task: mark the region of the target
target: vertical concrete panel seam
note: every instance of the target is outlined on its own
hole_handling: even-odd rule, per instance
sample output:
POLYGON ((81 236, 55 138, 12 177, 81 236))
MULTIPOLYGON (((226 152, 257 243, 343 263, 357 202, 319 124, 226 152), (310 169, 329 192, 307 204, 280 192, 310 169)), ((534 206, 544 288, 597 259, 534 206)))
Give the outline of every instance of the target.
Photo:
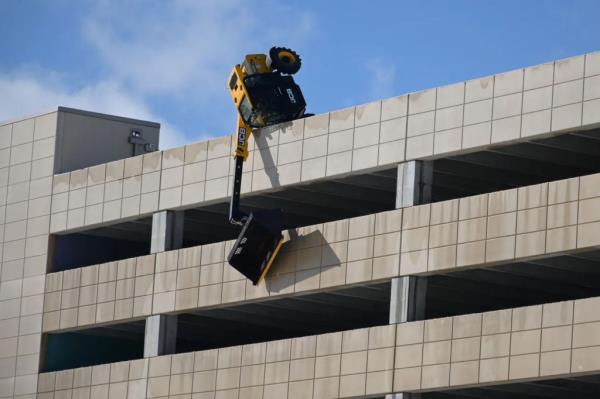
POLYGON ((423 366, 424 358, 425 338, 426 325, 427 321, 425 320, 421 321, 421 322, 423 326, 422 329, 421 349, 420 366, 420 375, 419 388, 422 389, 423 383, 423 366))
POLYGON ((575 300, 569 302, 571 302, 572 321, 571 319, 571 336, 569 352, 569 372, 572 373, 573 371, 572 363, 573 359, 574 334, 575 318, 575 300))
MULTIPOLYGON (((499 74, 495 74, 491 76, 492 84, 491 103, 491 107, 489 123, 489 143, 485 144, 488 146, 492 146, 493 134, 494 110, 494 106, 496 95, 496 76, 499 74)), ((484 258, 485 260, 487 243, 485 243, 484 248, 484 258)), ((486 241, 487 239, 487 219, 486 221, 486 241)), ((479 101, 485 101, 484 99, 479 101)), ((484 124, 485 122, 479 122, 484 124)))
MULTIPOLYGON (((489 206, 490 198, 489 193, 485 193, 487 194, 484 194, 486 199, 485 203, 485 225, 483 247, 483 259, 482 264, 485 264, 487 260, 488 235, 487 233, 489 221, 489 206)), ((492 107, 493 105, 493 100, 492 102, 492 107)))
POLYGON ((168 391, 166 392, 170 393, 171 387, 172 372, 173 368, 172 364, 173 362, 173 358, 171 354, 166 355, 169 357, 169 368, 168 381, 167 385, 168 387, 168 391))
MULTIPOLYGON (((517 257, 517 240, 518 234, 517 227, 519 211, 519 193, 520 189, 516 188, 516 201, 514 213, 515 213, 514 231, 513 235, 512 233, 514 243, 513 248, 512 258, 508 261, 514 261, 517 257)), ((506 214, 511 213, 510 211, 508 212, 504 212, 501 214, 506 214)))
POLYGON ((510 308, 510 326, 509 337, 508 356, 508 360, 507 379, 507 381, 510 375, 511 360, 512 358, 511 354, 512 348, 513 325, 514 308, 510 308))
POLYGON ((148 316, 154 315, 155 314, 154 305, 154 293, 156 286, 157 265, 157 262, 158 254, 153 254, 154 256, 154 267, 152 281, 152 289, 150 290, 150 294, 148 294, 151 298, 150 308, 150 312, 148 316))
MULTIPOLYGON (((27 213, 26 220, 29 220, 29 205, 30 187, 32 170, 33 158, 33 150, 35 142, 35 138, 33 136, 32 139, 32 147, 31 147, 29 160, 30 168, 27 182, 28 186, 27 207, 27 213)), ((34 126, 34 134, 35 136, 35 132, 36 118, 33 118, 34 126)), ((26 231, 26 238, 28 237, 26 231)), ((26 258, 26 253, 25 256, 26 258)))
POLYGON ((349 231, 350 233, 350 222, 348 221, 347 223, 343 223, 346 225, 345 229, 345 233, 344 237, 346 237, 345 243, 346 251, 346 263, 345 284, 349 283, 348 282, 348 278, 350 271, 350 266, 351 262, 349 258, 350 236, 349 231))
MULTIPOLYGON (((427 229, 427 242, 424 249, 421 251, 425 251, 425 271, 429 273, 429 255, 431 227, 431 204, 416 204, 416 206, 422 207, 424 206, 429 208, 429 212, 428 219, 425 226, 421 226, 427 229)), ((418 167, 419 171, 418 175, 421 180, 421 167, 418 167)), ((419 189, 421 189, 420 185, 420 181, 416 183, 418 183, 419 189)))
MULTIPOLYGON (((55 111, 56 115, 56 122, 54 128, 54 135, 55 139, 53 153, 53 166, 52 174, 53 176, 56 171, 56 162, 58 157, 57 156, 57 147, 60 135, 58 134, 59 130, 59 121, 60 113, 58 109, 55 111)), ((34 138, 35 136, 35 129, 34 131, 34 138)))
POLYGON ((575 249, 579 248, 579 237, 580 225, 579 218, 581 199, 581 178, 577 176, 577 201, 576 214, 575 227, 575 249))
POLYGON ((138 277, 136 272, 138 268, 138 261, 140 257, 136 257, 135 260, 135 267, 133 279, 133 290, 131 294, 132 296, 132 318, 135 317, 134 311, 135 307, 135 303, 136 295, 135 297, 136 288, 138 277))
POLYGON ((482 355, 482 350, 483 344, 482 346, 483 338, 483 322, 484 316, 483 318, 484 313, 481 313, 480 324, 479 348, 479 355, 477 360, 478 362, 477 379, 478 383, 480 379, 480 374, 482 355))
POLYGON ((157 260, 157 256, 156 254, 152 254, 153 258, 153 265, 152 278, 150 290, 150 294, 146 294, 146 295, 151 297, 149 315, 153 315, 153 301, 152 299, 156 283, 155 278, 156 274, 157 260))
POLYGON ((221 266, 220 267, 222 268, 221 275, 221 280, 220 285, 221 283, 220 300, 220 304, 224 304, 224 300, 225 284, 225 279, 224 272, 225 274, 224 266, 225 261, 224 263, 225 258, 224 257, 225 247, 224 243, 223 243, 221 251, 222 251, 222 256, 224 256, 220 259, 224 259, 220 262, 221 266))
POLYGON ((553 129, 553 119, 554 111, 553 113, 554 107, 554 93, 555 85, 556 65, 556 61, 552 61, 552 80, 550 96, 550 127, 550 133, 553 129))
MULTIPOLYGON (((461 105, 462 107, 461 117, 460 132, 460 137, 459 152, 464 150, 463 146, 464 140, 464 120, 466 104, 466 92, 467 90, 466 81, 462 81, 463 93, 461 105)), ((437 106, 437 101, 436 104, 437 106)))
MULTIPOLYGON (((375 229, 375 215, 373 214, 368 216, 373 218, 373 229, 370 235, 371 239, 371 247, 370 268, 370 274, 368 277, 368 281, 372 280, 373 278, 374 267, 375 261, 375 236, 376 238, 375 229)), ((367 238, 369 237, 368 235, 367 238)))
MULTIPOLYGON (((368 375, 369 374, 368 369, 368 363, 370 344, 371 328, 367 328, 367 341, 366 352, 367 360, 365 370, 365 394, 366 394, 368 375)), ((342 342, 341 349, 343 353, 343 336, 344 334, 342 332, 342 342)), ((393 370, 392 372, 392 388, 393 386, 393 370)), ((340 379, 340 391, 341 389, 341 377, 340 379)), ((340 376, 341 374, 341 363, 340 365, 340 376)), ((340 359, 341 357, 343 355, 340 355, 340 359)), ((395 340, 395 335, 394 338, 395 340)))
POLYGON ((447 383, 447 387, 450 387, 451 370, 452 358, 452 349, 454 341, 454 324, 456 320, 456 316, 452 316, 452 322, 450 328, 450 345, 448 363, 448 370, 447 383))
MULTIPOLYGON (((4 236, 3 234, 1 245, 2 247, 0 253, 1 257, 0 258, 0 282, 1 280, 2 273, 4 269, 4 259, 3 261, 4 253, 4 236)), ((13 131, 14 123, 10 123, 10 135, 8 149, 9 160, 7 168, 8 173, 10 170, 10 154, 12 146, 12 135, 13 131)), ((3 208, 2 215, 4 222, 2 227, 5 227, 6 221, 7 205, 6 207, 6 203, 3 208)), ((6 189, 8 193, 8 178, 7 180, 7 184, 6 189)))
POLYGON ((397 250, 398 258, 397 263, 398 261, 398 270, 396 276, 397 277, 401 276, 402 275, 401 266, 402 268, 401 255, 401 246, 403 233, 402 231, 402 227, 404 215, 404 209, 400 208, 399 211, 397 208, 396 212, 400 212, 400 219, 399 228, 398 233, 399 231, 399 237, 397 250))
MULTIPOLYGON (((458 267, 458 253, 459 241, 458 237, 459 227, 460 220, 459 215, 460 204, 459 199, 454 199, 456 200, 451 200, 456 202, 457 213, 456 214, 456 223, 455 221, 456 226, 454 230, 455 230, 455 235, 456 239, 454 245, 455 246, 454 251, 455 258, 454 261, 454 268, 458 267)), ((452 219, 450 223, 454 223, 452 221, 452 219)), ((466 86, 465 88, 465 93, 466 91, 466 86)))
MULTIPOLYGON (((8 168, 7 166, 8 174, 6 190, 6 197, 8 197, 8 188, 10 185, 10 172, 12 168, 11 161, 12 155, 14 126, 14 122, 11 126, 11 138, 10 145, 8 148, 8 168)), ((12 391, 13 397, 15 392, 15 385, 16 367, 18 356, 18 343, 21 339, 20 330, 20 305, 19 308, 19 315, 17 315, 19 322, 17 326, 17 349, 15 352, 15 363, 13 367, 12 373, 13 381, 12 391)), ((2 237, 3 248, 2 253, 2 272, 4 268, 4 260, 5 234, 3 234, 2 237)), ((4 208, 5 215, 4 222, 4 228, 6 225, 6 214, 8 206, 6 198, 4 208)), ((21 281, 23 277, 21 274, 21 281)), ((22 281, 21 283, 21 290, 22 288, 22 281)))
MULTIPOLYGON (((391 373, 392 371, 391 386, 391 392, 393 393, 395 392, 396 374, 396 370, 397 342, 397 335, 398 333, 397 328, 397 324, 394 324, 393 344, 392 342, 393 347, 392 356, 393 354, 392 362, 392 366, 391 373)), ((369 338, 370 334, 368 334, 367 343, 367 349, 368 351, 369 345, 369 338)), ((392 279, 391 284, 393 284, 393 280, 392 279)), ((367 356, 368 356, 368 352, 367 351, 367 356)))
MULTIPOLYGON (((240 349, 240 360, 238 368, 239 369, 237 387, 237 397, 239 398, 241 391, 241 378, 243 370, 243 349, 245 345, 239 345, 240 349)), ((264 394, 264 385, 263 387, 263 396, 264 394)), ((288 380, 289 382, 289 373, 288 375, 288 380)), ((275 165, 277 165, 277 162, 275 162, 275 165)), ((291 346, 291 340, 290 342, 290 348, 291 346)), ((289 383, 288 382, 288 387, 289 387, 289 383)), ((279 143, 279 138, 278 141, 279 143)), ((266 365, 265 368, 266 370, 266 365)))
MULTIPOLYGON (((354 107, 353 116, 353 122, 351 138, 350 149, 350 163, 348 172, 351 172, 353 163, 354 155, 354 139, 356 131, 356 117, 357 113, 356 108, 358 107, 354 107)), ((331 132, 330 131, 331 117, 331 113, 328 113, 328 132, 327 149, 325 157, 325 176, 327 176, 328 167, 329 153, 330 155, 329 148, 329 140, 331 132)))
POLYGON ((435 153, 435 138, 437 133, 436 124, 436 120, 438 107, 437 105, 438 89, 440 88, 436 88, 435 91, 434 101, 433 118, 434 124, 432 133, 432 151, 431 155, 432 157, 435 153))
MULTIPOLYGON (((521 96, 521 102, 519 118, 520 118, 519 123, 519 132, 518 137, 521 138, 523 133, 523 124, 524 106, 525 86, 524 82, 525 80, 525 76, 526 68, 522 68, 521 88, 520 92, 521 96)), ((515 249, 516 247, 516 242, 515 244, 515 249)), ((518 209, 518 204, 517 207, 518 209)))
MULTIPOLYGON (((264 365, 263 372, 263 381, 262 386, 263 390, 262 395, 263 399, 265 396, 265 389, 267 385, 268 385, 266 381, 268 380, 266 379, 267 373, 267 367, 270 362, 268 362, 267 357, 267 356, 269 344, 270 343, 274 341, 268 341, 264 343, 264 355, 262 359, 262 364, 264 365)), ((291 343, 290 341, 290 345, 291 347, 291 343)), ((240 373, 241 375, 241 371, 240 369, 240 373)))
POLYGON ((405 119, 404 124, 405 122, 404 131, 404 136, 403 155, 403 162, 406 162, 407 153, 408 131, 409 109, 410 98, 411 94, 407 94, 406 97, 405 119))
POLYGON ((62 156, 64 143, 64 139, 62 134, 60 135, 58 134, 59 130, 62 131, 64 126, 64 119, 63 112, 57 109, 57 121, 55 135, 56 138, 55 143, 55 155, 53 165, 53 175, 57 173, 57 171, 62 170, 62 156))
POLYGON ((580 117, 580 121, 579 126, 583 125, 583 109, 584 109, 583 105, 585 101, 585 87, 586 73, 587 55, 586 53, 583 57, 583 70, 582 83, 582 87, 581 104, 582 104, 581 108, 580 117))
MULTIPOLYGON (((159 149, 160 153, 160 164, 158 170, 157 169, 158 175, 158 188, 157 193, 158 197, 157 202, 157 207, 154 213, 161 211, 161 200, 160 202, 162 187, 162 176, 164 168, 164 151, 159 149)), ((207 146, 207 165, 205 169, 208 169, 208 143, 207 146)), ((143 172, 143 167, 142 169, 142 174, 143 172)), ((206 185, 206 181, 205 179, 205 183, 206 185)), ((205 173, 206 175, 206 170, 205 173)))
POLYGON ((177 294, 180 278, 180 267, 179 267, 182 257, 182 251, 181 249, 177 249, 178 254, 177 257, 177 261, 175 267, 175 279, 174 300, 174 310, 177 310, 177 294))
MULTIPOLYGON (((522 137, 522 131, 523 109, 525 87, 524 85, 525 75, 525 68, 521 68, 521 78, 520 97, 521 103, 519 117, 519 125, 518 130, 519 128, 518 138, 522 137)), ((516 248, 516 244, 515 242, 515 246, 516 248)))
MULTIPOLYGON (((227 186, 226 193, 229 194, 233 190, 232 182, 230 171, 232 166, 232 157, 231 155, 233 151, 232 149, 233 143, 236 137, 236 134, 230 135, 229 146, 229 150, 227 158, 227 174, 225 177, 227 180, 227 186)), ((181 205, 182 198, 182 194, 181 192, 179 204, 181 205)), ((183 174, 182 177, 182 182, 180 186, 183 187, 183 174)), ((256 153, 261 153, 257 148, 256 153)), ((265 170, 266 174, 266 165, 263 165, 265 170)), ((266 150, 270 151, 269 145, 266 150)), ((207 165, 206 169, 208 169, 208 159, 207 161, 207 165)), ((275 168, 277 163, 275 159, 275 168)), ((278 151, 277 145, 275 147, 278 151)), ((252 169, 254 169, 254 165, 253 167, 252 169)), ((241 186, 240 189, 241 192, 241 186)))
POLYGON ((381 127, 382 123, 383 105, 383 101, 379 100, 379 116, 377 124, 378 124, 377 128, 378 132, 377 133, 378 137, 377 142, 377 156, 376 165, 380 167, 380 161, 379 163, 380 158, 381 146, 381 127))
POLYGON ((403 174, 404 164, 403 162, 396 164, 396 183, 395 208, 398 209, 402 209, 402 189, 404 181, 403 174))
MULTIPOLYGON (((538 369, 537 374, 535 378, 539 378, 541 376, 541 372, 542 344, 543 338, 544 322, 543 324, 544 316, 544 309, 546 308, 542 303, 541 308, 540 330, 540 337, 537 350, 538 358, 538 369)), ((510 378, 510 368, 509 370, 509 380, 510 378)))
POLYGON ((85 176, 85 182, 81 190, 83 190, 83 196, 84 198, 82 207, 83 211, 83 218, 81 227, 85 226, 85 218, 87 199, 87 184, 89 172, 89 167, 86 167, 85 170, 86 171, 85 176))
MULTIPOLYGON (((329 151, 329 146, 328 146, 330 130, 330 123, 331 119, 330 116, 330 112, 329 112, 325 115, 327 115, 327 139, 325 157, 325 168, 324 175, 323 177, 327 176, 328 157, 329 151)), ((356 124, 356 112, 354 116, 354 122, 353 135, 354 137, 354 133, 356 124)), ((304 125, 304 131, 306 134, 306 122, 304 125)), ((352 163, 352 157, 353 151, 351 154, 351 165, 352 163)), ((312 159, 316 159, 319 157, 316 157, 312 159)), ((320 136, 316 136, 314 137, 318 137, 320 136)))
MULTIPOLYGON (((304 120, 303 122, 302 132, 302 136, 300 139, 300 160, 299 158, 300 166, 300 182, 304 182, 304 171, 305 163, 303 158, 304 150, 304 133, 306 124, 304 120)), ((293 134, 293 128, 294 127, 290 126, 292 130, 291 131, 293 134)), ((293 141, 289 142, 293 144, 293 141)), ((252 191, 251 189, 248 191, 252 191)), ((249 187, 252 187, 252 183, 251 186, 249 187)))
POLYGON ((545 204, 545 218, 546 218, 544 234, 544 254, 548 254, 548 235, 549 225, 548 227, 549 219, 550 195, 550 186, 549 182, 547 182, 542 184, 546 187, 545 204))
MULTIPOLYGON (((277 134, 277 144, 273 146, 276 151, 275 157, 273 157, 273 165, 272 167, 276 176, 279 176, 279 168, 280 170, 279 159, 280 144, 281 136, 281 129, 279 128, 276 130, 277 134)), ((232 158, 230 155, 228 163, 228 170, 231 170, 232 164, 232 158)), ((228 177, 228 188, 231 183, 232 179, 228 177)), ((281 187, 281 179, 282 178, 278 177, 279 184, 281 187)), ((270 146, 266 146, 269 153, 271 149, 270 146)), ((231 146, 229 151, 233 152, 231 146)), ((267 167, 265 164, 265 171, 266 173, 267 167)), ((232 187, 228 192, 232 191, 233 187, 232 187)), ((233 140, 231 145, 233 146, 233 140)), ((272 182, 270 186, 273 186, 272 182)), ((276 133, 272 133, 273 135, 276 133)), ((293 184, 297 182, 291 183, 293 184)), ((329 125, 328 130, 329 132, 329 125)), ((241 375, 241 368, 240 373, 241 375)))

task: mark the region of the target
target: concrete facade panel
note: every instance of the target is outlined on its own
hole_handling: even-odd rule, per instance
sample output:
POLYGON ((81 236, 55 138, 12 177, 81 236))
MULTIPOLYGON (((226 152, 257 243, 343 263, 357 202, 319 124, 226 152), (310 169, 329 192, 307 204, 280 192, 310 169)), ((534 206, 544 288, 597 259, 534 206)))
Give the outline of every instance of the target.
POLYGON ((312 389, 302 391, 301 397, 316 398, 325 396, 336 398, 404 392, 426 392, 445 387, 483 386, 523 380, 536 381, 551 377, 573 378, 581 373, 599 373, 597 329, 600 318, 597 307, 583 319, 566 317, 570 309, 591 309, 589 303, 599 298, 545 304, 544 320, 552 320, 552 326, 543 326, 541 306, 529 307, 413 322, 219 349, 150 358, 64 371, 40 374, 37 394, 72 395, 78 389, 103 387, 109 392, 116 392, 125 387, 136 392, 140 398, 171 394, 241 395, 251 388, 258 392, 270 392, 274 395, 299 394, 300 387, 312 389))
MULTIPOLYGON (((96 270, 107 277, 98 285, 97 311, 102 307, 102 322, 128 319, 115 313, 105 313, 109 302, 116 304, 117 297, 104 295, 107 286, 121 284, 122 296, 142 301, 150 294, 158 309, 143 308, 137 316, 184 310, 297 293, 363 282, 383 280, 404 275, 430 274, 442 270, 460 270, 465 267, 492 265, 534 256, 550 256, 561 251, 589 248, 599 245, 598 236, 600 216, 597 211, 600 194, 596 188, 600 174, 513 189, 418 206, 296 229, 295 234, 285 233, 285 243, 262 288, 253 286, 227 264, 225 258, 232 241, 193 247, 78 269, 82 276, 96 270), (120 277, 110 271, 128 264, 143 269, 130 278, 120 277), (315 232, 320 238, 314 241, 315 232)), ((72 271, 47 274, 46 296, 61 290, 63 297, 72 289, 80 286, 79 280, 69 277, 70 284, 61 287, 53 283, 72 275, 72 271)), ((70 321, 58 325, 49 321, 57 316, 52 307, 48 307, 43 319, 48 320, 43 331, 51 331, 78 322, 70 321)), ((5 248, 9 254, 25 250, 18 246, 5 248)), ((87 301, 81 307, 93 305, 87 301)))
MULTIPOLYGON (((254 170, 252 178, 245 179, 244 193, 275 189, 282 186, 379 167, 391 166, 400 161, 444 156, 458 151, 517 141, 523 141, 553 133, 597 124, 597 87, 600 83, 594 69, 597 53, 587 55, 412 94, 295 121, 256 133, 250 140, 249 168, 254 170), (583 69, 587 57, 590 66, 584 82, 583 69), (286 173, 278 172, 278 165, 286 165, 286 173), (366 148, 348 153, 352 142, 352 148, 366 148)), ((160 197, 159 209, 196 206, 209 201, 226 201, 232 170, 230 159, 232 137, 223 137, 166 151, 145 155, 142 170, 132 165, 127 177, 142 176, 142 193, 160 197), (182 182, 178 172, 169 169, 183 166, 190 165, 182 182), (196 171, 192 182, 205 184, 183 189, 183 185, 191 184, 190 175, 192 169, 196 171), (150 173, 160 171, 163 177, 154 176, 154 183, 150 185, 150 173), (229 165, 229 173, 223 172, 223 165, 229 165), (177 159, 175 167, 170 158, 177 159)), ((147 215, 156 208, 141 201, 140 207, 115 203, 108 206, 110 215, 102 219, 106 221, 118 219, 122 214, 116 207, 126 207, 125 216, 147 215)), ((83 211, 83 226, 98 225, 97 209, 91 209, 92 217, 85 216, 87 209, 83 211)), ((57 221, 55 233, 75 228, 57 221)), ((112 174, 106 177, 103 183, 116 179, 112 174)), ((117 180, 126 178, 117 173, 117 180)), ((70 225, 80 227, 78 221, 70 225)))

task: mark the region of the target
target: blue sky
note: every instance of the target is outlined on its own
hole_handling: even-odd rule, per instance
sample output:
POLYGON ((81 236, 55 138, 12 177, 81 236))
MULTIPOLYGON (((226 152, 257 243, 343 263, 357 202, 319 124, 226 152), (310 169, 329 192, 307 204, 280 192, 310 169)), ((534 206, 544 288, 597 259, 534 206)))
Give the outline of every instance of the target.
POLYGON ((575 55, 600 49, 599 0, 399 1, 344 1, 206 0, 85 1, 0 0, 0 121, 62 105, 162 122, 161 148, 231 133, 235 126, 235 113, 225 86, 231 67, 247 53, 267 51, 273 45, 292 47, 302 55, 303 66, 296 79, 303 89, 310 113, 320 113, 370 101, 575 55))

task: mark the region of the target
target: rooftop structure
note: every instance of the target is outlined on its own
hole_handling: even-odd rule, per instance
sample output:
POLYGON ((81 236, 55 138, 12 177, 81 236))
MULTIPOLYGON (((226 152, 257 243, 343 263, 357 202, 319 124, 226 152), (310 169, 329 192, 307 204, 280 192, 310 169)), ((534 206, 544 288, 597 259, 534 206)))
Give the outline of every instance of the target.
POLYGON ((262 285, 255 286, 227 264, 226 255, 238 232, 227 220, 234 137, 228 136, 158 152, 159 126, 153 123, 63 108, 41 115, 0 124, 0 218, 2 229, 0 283, 0 397, 29 398, 290 398, 538 398, 559 397, 596 398, 600 393, 600 63, 600 52, 365 104, 260 130, 252 137, 241 205, 250 210, 281 208, 284 214, 285 244, 262 285), (131 144, 131 138, 140 134, 146 144, 131 144))

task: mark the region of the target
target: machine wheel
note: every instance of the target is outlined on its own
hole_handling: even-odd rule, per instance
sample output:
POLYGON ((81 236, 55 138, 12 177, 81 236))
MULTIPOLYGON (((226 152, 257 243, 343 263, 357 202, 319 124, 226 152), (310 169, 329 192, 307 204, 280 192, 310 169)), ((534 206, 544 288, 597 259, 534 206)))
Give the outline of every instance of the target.
POLYGON ((301 59, 299 55, 294 51, 290 49, 282 47, 272 47, 269 52, 267 59, 267 64, 274 70, 276 70, 282 73, 292 75, 299 71, 301 64, 301 59))

